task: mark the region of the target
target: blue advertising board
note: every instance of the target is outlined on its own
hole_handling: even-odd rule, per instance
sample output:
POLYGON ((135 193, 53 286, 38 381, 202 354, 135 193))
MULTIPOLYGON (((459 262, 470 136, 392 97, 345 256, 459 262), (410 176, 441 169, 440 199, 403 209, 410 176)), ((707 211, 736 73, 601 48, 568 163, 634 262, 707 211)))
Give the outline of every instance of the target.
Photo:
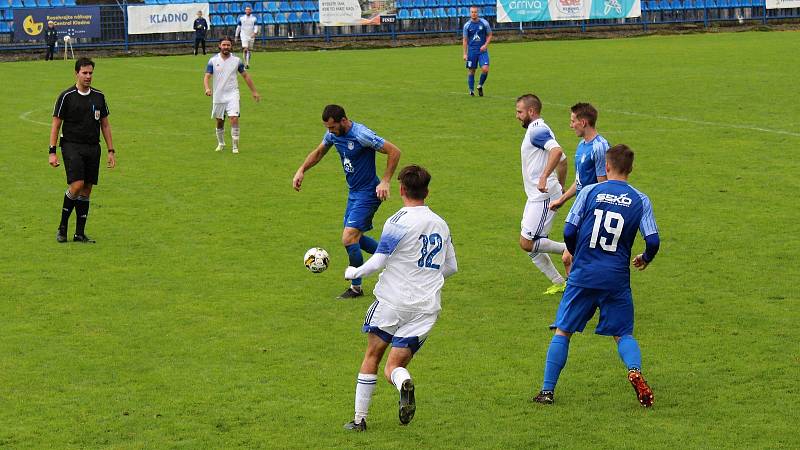
POLYGON ((101 37, 100 8, 96 6, 88 7, 42 8, 22 8, 14 10, 14 40, 44 40, 45 31, 48 21, 53 21, 60 38, 67 35, 73 38, 94 38, 101 37))

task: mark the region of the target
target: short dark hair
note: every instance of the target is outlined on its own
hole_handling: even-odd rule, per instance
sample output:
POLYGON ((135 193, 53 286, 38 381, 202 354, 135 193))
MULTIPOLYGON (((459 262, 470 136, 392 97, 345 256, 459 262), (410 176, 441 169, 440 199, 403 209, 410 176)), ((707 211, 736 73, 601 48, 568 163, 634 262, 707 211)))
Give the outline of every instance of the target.
POLYGON ((225 41, 227 41, 231 43, 231 44, 233 43, 233 39, 229 36, 224 34, 220 40, 220 44, 225 41))
POLYGON ((325 123, 331 118, 336 122, 341 122, 341 120, 347 117, 344 108, 338 105, 332 104, 328 104, 324 109, 322 115, 322 119, 325 123))
POLYGON ((428 188, 431 178, 430 173, 424 168, 418 165, 410 165, 403 168, 398 175, 398 179, 405 190, 405 193, 408 198, 418 200, 424 200, 428 194, 428 188))
POLYGON ((95 67, 95 63, 90 59, 86 57, 82 57, 75 61, 75 72, 77 73, 79 72, 81 67, 86 66, 90 66, 95 67))
POLYGON ((523 102, 526 108, 533 108, 537 114, 541 112, 542 107, 542 103, 538 96, 529 93, 521 96, 517 98, 517 102, 523 102))
POLYGON ((633 150, 625 144, 617 144, 609 149, 606 153, 606 160, 610 167, 614 168, 614 170, 625 174, 629 174, 633 171, 634 154, 633 150))
POLYGON ((574 113, 577 119, 582 119, 586 120, 589 125, 594 128, 596 125, 598 114, 597 110, 589 103, 577 103, 571 107, 571 112, 574 113))

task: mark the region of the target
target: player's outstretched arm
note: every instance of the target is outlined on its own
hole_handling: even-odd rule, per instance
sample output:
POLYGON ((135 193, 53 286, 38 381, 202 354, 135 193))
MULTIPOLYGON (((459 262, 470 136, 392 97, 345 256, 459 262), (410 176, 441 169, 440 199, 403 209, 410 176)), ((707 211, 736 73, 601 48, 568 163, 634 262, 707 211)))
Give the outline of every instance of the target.
POLYGON ((549 208, 551 210, 558 210, 567 201, 571 198, 575 196, 577 190, 575 181, 573 183, 562 195, 562 196, 550 203, 549 208))
POLYGON ((345 279, 350 280, 358 278, 366 277, 374 273, 383 269, 386 265, 389 255, 382 253, 375 253, 361 266, 357 268, 352 266, 347 267, 345 271, 345 279))
POLYGON ((488 45, 490 44, 493 35, 491 31, 487 34, 486 42, 481 46, 480 51, 482 52, 486 52, 488 49, 488 45))
POLYGON ((444 263, 442 267, 442 274, 445 279, 456 273, 458 269, 457 261, 454 247, 452 243, 452 240, 448 240, 447 245, 444 263))
POLYGON ((203 81, 204 87, 204 91, 206 96, 210 96, 212 95, 212 91, 209 84, 210 79, 212 75, 211 73, 205 73, 203 81))
POLYGON ((304 173, 319 162, 327 153, 330 147, 323 142, 318 145, 318 147, 308 154, 305 160, 297 170, 293 178, 293 187, 296 191, 300 191, 304 177, 304 173))
POLYGON ((400 149, 389 141, 385 140, 382 148, 378 151, 387 155, 387 163, 386 168, 379 184, 376 188, 376 193, 379 199, 383 201, 389 198, 390 192, 390 183, 400 159, 401 155, 400 149))
MULTIPOLYGON (((56 148, 58 141, 58 136, 63 120, 57 116, 53 116, 51 125, 51 129, 49 141, 49 145, 51 149, 56 148)), ((58 167, 59 163, 57 153, 49 153, 49 164, 53 167, 58 167)))
POLYGON ((111 126, 107 116, 101 119, 101 131, 105 140, 108 152, 107 161, 107 168, 113 168, 116 166, 115 151, 112 139, 111 126))
POLYGON ((547 179, 551 173, 555 170, 561 160, 563 155, 563 151, 561 147, 553 147, 549 152, 548 160, 546 165, 540 177, 539 182, 537 187, 540 192, 547 192, 547 179))
POLYGON ((252 79, 249 74, 250 73, 244 72, 243 71, 242 76, 251 91, 252 95, 256 102, 259 102, 261 98, 260 94, 257 91, 255 87, 252 79))

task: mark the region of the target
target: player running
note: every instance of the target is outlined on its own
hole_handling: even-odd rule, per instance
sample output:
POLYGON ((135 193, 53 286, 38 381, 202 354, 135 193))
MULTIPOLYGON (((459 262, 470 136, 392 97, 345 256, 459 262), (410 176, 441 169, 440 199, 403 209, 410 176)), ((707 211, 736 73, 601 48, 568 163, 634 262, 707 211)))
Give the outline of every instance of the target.
POLYGON ((566 281, 553 264, 548 253, 562 254, 566 248, 563 243, 550 240, 548 236, 556 213, 548 208, 550 203, 561 196, 567 169, 566 158, 552 131, 540 116, 542 105, 541 101, 536 95, 526 94, 517 98, 516 115, 526 132, 521 145, 521 154, 523 183, 527 198, 521 223, 520 247, 529 254, 532 261, 541 272, 553 283, 544 293, 548 295, 556 294, 564 291, 566 281))
MULTIPOLYGON (((339 154, 349 190, 343 222, 342 242, 347 252, 350 266, 360 266, 363 262, 362 250, 370 254, 375 253, 379 242, 364 234, 373 228, 372 220, 382 201, 388 200, 390 189, 390 182, 401 156, 401 151, 395 145, 379 136, 362 124, 350 120, 346 115, 344 108, 338 105, 328 105, 323 109, 322 120, 327 130, 322 141, 314 150, 310 152, 293 177, 293 189, 300 191, 306 171, 317 164, 333 146, 339 154), (376 174, 375 152, 387 154, 386 168, 380 180, 376 174)), ((337 297, 341 299, 357 298, 363 296, 362 279, 355 277, 346 291, 337 297)))
POLYGON ((468 71, 468 84, 470 96, 474 96, 475 71, 479 66, 481 69, 481 74, 477 88, 479 96, 484 96, 483 87, 488 76, 489 68, 489 61, 488 46, 492 38, 492 31, 489 22, 484 19, 479 17, 478 7, 474 6, 470 8, 470 20, 464 25, 463 30, 462 46, 463 50, 463 58, 466 62, 466 67, 468 71))
POLYGON ((230 37, 224 36, 219 43, 220 53, 209 59, 203 81, 206 96, 212 96, 212 118, 216 118, 216 136, 219 144, 214 151, 220 152, 225 148, 224 133, 224 122, 226 114, 230 119, 232 143, 232 153, 239 154, 239 118, 240 114, 237 72, 242 75, 250 90, 255 101, 259 102, 261 98, 254 85, 252 79, 239 58, 231 54, 232 43, 230 37), (209 80, 213 79, 213 92, 209 85, 209 80))
POLYGON ((407 367, 435 324, 440 310, 440 292, 446 278, 457 272, 457 263, 449 228, 446 222, 425 205, 431 175, 421 166, 411 165, 402 169, 398 177, 404 207, 386 221, 378 248, 375 254, 360 267, 348 267, 345 272, 345 279, 364 277, 383 269, 374 291, 376 299, 367 311, 363 327, 368 339, 368 346, 357 378, 354 420, 345 425, 346 430, 365 431, 368 410, 377 382, 378 366, 387 348, 392 344, 383 375, 399 390, 399 421, 405 425, 411 421, 416 409, 414 384, 407 367))
POLYGON ((644 236, 646 250, 632 259, 633 266, 640 270, 646 269, 658 252, 660 241, 651 203, 648 197, 628 184, 627 180, 633 166, 634 152, 626 145, 616 145, 606 153, 606 169, 608 181, 584 187, 569 212, 564 231, 564 237, 569 252, 564 254, 564 259, 573 259, 572 268, 553 326, 556 330, 547 352, 542 389, 533 400, 538 403, 553 404, 554 390, 561 371, 566 363, 571 335, 583 329, 599 307, 600 317, 595 333, 614 337, 620 357, 628 369, 628 379, 633 386, 640 404, 645 407, 651 407, 655 397, 641 373, 641 350, 633 336, 634 310, 630 284, 629 262, 637 230, 644 236))
POLYGON ((251 57, 251 49, 255 41, 255 36, 259 33, 259 28, 256 16, 252 15, 252 8, 248 5, 245 9, 245 14, 238 18, 237 27, 235 31, 235 39, 241 38, 242 48, 245 61, 245 69, 249 69, 249 65, 251 57))

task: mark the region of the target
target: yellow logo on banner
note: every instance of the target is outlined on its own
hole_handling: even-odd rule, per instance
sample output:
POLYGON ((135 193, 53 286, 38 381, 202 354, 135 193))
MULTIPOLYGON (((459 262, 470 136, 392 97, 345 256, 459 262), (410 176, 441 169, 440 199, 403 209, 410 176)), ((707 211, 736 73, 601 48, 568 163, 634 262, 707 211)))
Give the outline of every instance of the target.
POLYGON ((28 15, 23 22, 23 28, 25 32, 29 35, 34 36, 41 34, 43 27, 43 22, 34 22, 32 15, 28 15))

